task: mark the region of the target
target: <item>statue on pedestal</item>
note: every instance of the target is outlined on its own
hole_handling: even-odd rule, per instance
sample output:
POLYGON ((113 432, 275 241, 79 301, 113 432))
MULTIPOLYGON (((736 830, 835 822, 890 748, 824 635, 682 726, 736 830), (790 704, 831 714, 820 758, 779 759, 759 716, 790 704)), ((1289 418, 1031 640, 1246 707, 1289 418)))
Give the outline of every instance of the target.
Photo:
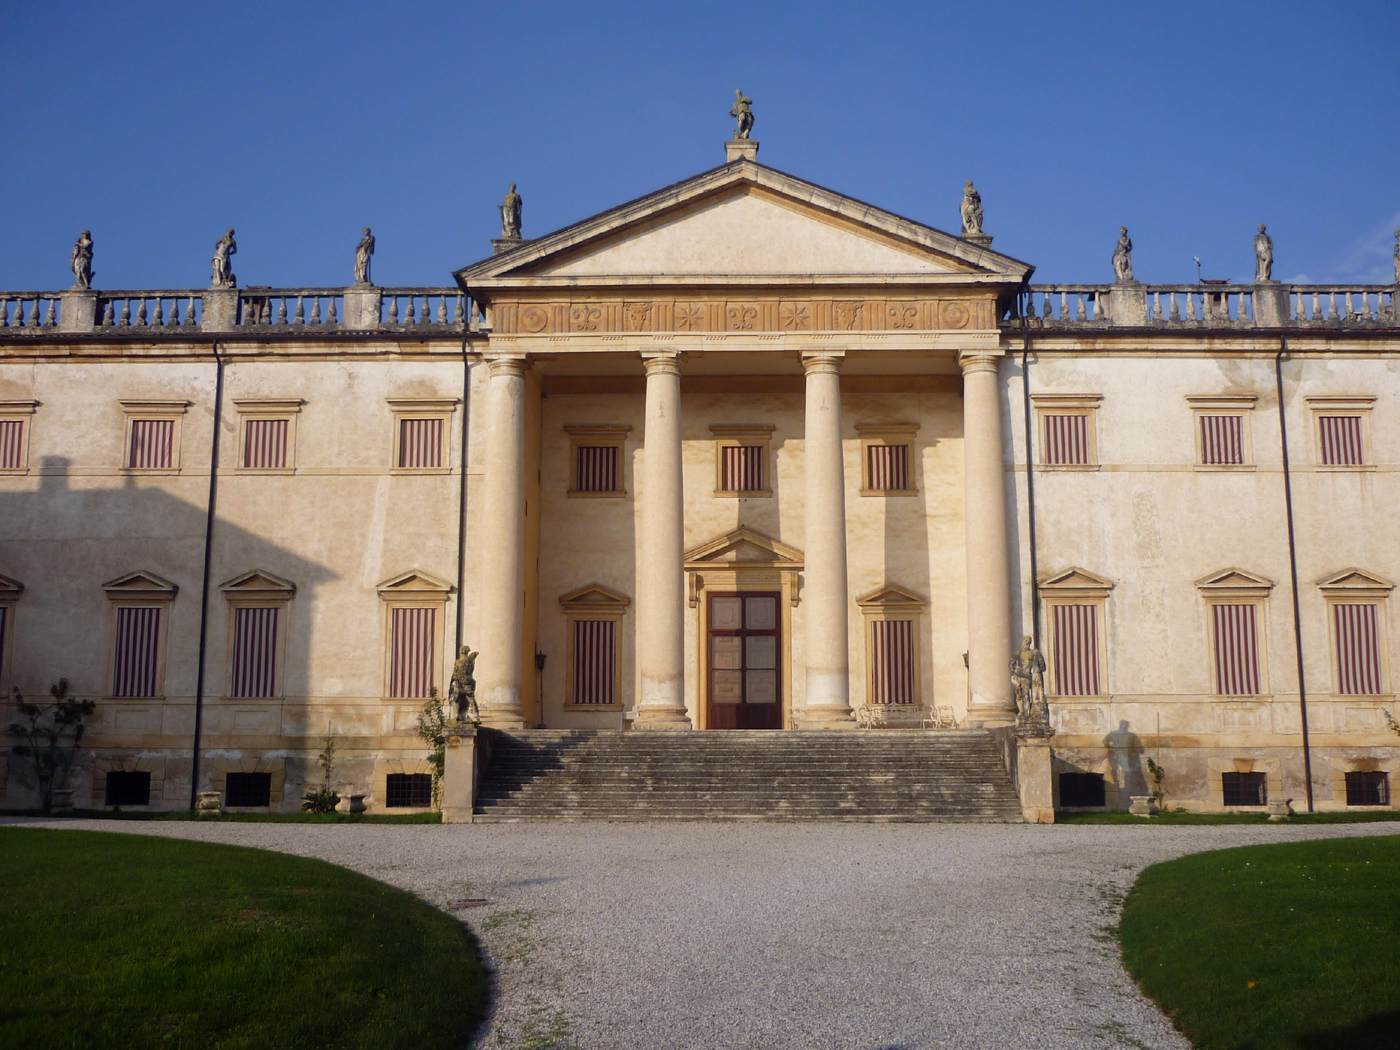
POLYGON ((237 251, 233 228, 229 228, 217 241, 212 261, 212 275, 211 288, 236 288, 236 278, 232 270, 231 257, 237 251))
POLYGON ((1035 647, 1031 636, 1024 636, 1021 649, 1013 656, 1010 666, 1017 710, 1017 725, 1022 726, 1049 727, 1049 714, 1045 691, 1044 676, 1046 665, 1043 654, 1035 647))
POLYGON ((516 184, 512 182, 504 199, 500 206, 502 225, 501 239, 520 240, 522 236, 522 214, 523 200, 516 188, 516 184))
POLYGON ((1253 241, 1256 258, 1256 283, 1268 283, 1272 281, 1273 251, 1272 239, 1267 233, 1265 224, 1260 224, 1253 241))
POLYGON ((735 96, 735 101, 729 112, 730 116, 736 119, 735 139, 748 139, 754 124, 754 117, 752 109, 752 100, 744 95, 740 89, 736 89, 735 96))
POLYGON ((1135 283, 1132 268, 1132 255, 1133 245, 1126 226, 1120 226, 1120 235, 1112 257, 1116 283, 1135 283))
POLYGON ((74 290, 87 290, 91 288, 92 274, 93 242, 90 231, 85 229, 75 243, 71 255, 71 268, 75 278, 75 282, 73 286, 74 290))
POLYGON ((965 183, 960 211, 964 237, 973 236, 979 236, 983 234, 983 209, 982 200, 972 181, 968 179, 965 183))
POLYGON ((481 721, 476 695, 476 682, 474 676, 474 668, 479 653, 463 645, 454 664, 448 691, 449 710, 455 710, 457 721, 480 725, 481 721))
POLYGON ((355 285, 370 285, 370 263, 375 247, 375 240, 369 227, 365 227, 360 241, 356 250, 354 277, 355 285))

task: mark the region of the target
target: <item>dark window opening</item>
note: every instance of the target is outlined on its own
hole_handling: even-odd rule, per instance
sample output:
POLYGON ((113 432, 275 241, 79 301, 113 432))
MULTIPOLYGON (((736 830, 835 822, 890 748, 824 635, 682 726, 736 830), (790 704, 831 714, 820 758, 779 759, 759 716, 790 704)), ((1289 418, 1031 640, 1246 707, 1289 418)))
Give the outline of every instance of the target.
POLYGON ((150 773, 142 771, 111 771, 106 774, 104 803, 108 806, 143 806, 150 804, 150 773))
POLYGON ((228 773, 226 777, 225 794, 225 805, 232 807, 265 807, 270 806, 271 773, 228 773))
POLYGON ((1227 772, 1222 774, 1223 802, 1224 806, 1263 806, 1267 804, 1267 775, 1262 772, 1227 772))
POLYGON ((1346 805, 1351 806, 1389 806, 1389 801, 1388 773, 1381 771, 1354 771, 1345 773, 1346 787, 1346 805))
POLYGON ((410 807, 429 807, 432 803, 432 778, 430 774, 389 774, 386 779, 386 808, 410 807))
POLYGON ((1060 803, 1061 807, 1082 808, 1102 808, 1106 806, 1106 792, 1104 775, 1096 773, 1064 772, 1059 775, 1059 787, 1060 803))

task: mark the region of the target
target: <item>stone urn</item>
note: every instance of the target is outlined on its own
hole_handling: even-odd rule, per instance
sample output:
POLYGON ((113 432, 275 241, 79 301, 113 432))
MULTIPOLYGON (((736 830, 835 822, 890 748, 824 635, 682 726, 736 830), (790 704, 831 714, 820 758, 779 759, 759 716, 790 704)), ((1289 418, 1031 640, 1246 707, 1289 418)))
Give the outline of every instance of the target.
POLYGON ((200 816, 219 816, 222 811, 222 794, 218 791, 203 791, 198 793, 196 804, 196 813, 200 816))
POLYGON ((362 814, 366 812, 365 795, 361 794, 351 794, 349 797, 348 812, 352 814, 362 814))
POLYGON ((1268 802, 1268 822, 1283 822, 1288 820, 1292 814, 1291 805, 1292 798, 1268 802))
POLYGON ((1130 797, 1129 813, 1138 816, 1151 816, 1156 814, 1158 810, 1156 797, 1151 795, 1136 795, 1130 797))

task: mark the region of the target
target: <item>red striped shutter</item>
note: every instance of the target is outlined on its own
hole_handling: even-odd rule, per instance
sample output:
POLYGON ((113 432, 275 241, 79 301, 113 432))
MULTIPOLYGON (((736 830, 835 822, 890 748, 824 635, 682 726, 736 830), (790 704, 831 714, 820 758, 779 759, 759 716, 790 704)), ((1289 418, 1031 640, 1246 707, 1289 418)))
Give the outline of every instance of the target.
POLYGON ((903 491, 909 489, 909 446, 905 444, 871 444, 866 446, 866 461, 868 488, 877 491, 903 491))
POLYGON ((426 698, 436 685, 435 644, 437 610, 432 608, 393 608, 391 612, 391 664, 389 697, 394 698, 426 698))
POLYGON ((1061 696, 1091 696, 1100 694, 1100 680, 1097 623, 1098 606, 1089 604, 1056 605, 1052 606, 1054 613, 1054 694, 1061 696))
POLYGON ((279 609, 275 607, 235 607, 234 612, 234 643, 230 696, 237 698, 265 698, 275 696, 279 609))
POLYGON ((173 469, 173 441, 175 421, 166 419, 134 419, 131 424, 129 449, 127 467, 131 469, 173 469))
POLYGON ((1333 611, 1337 649, 1339 693, 1349 695, 1372 695, 1381 693, 1381 658, 1376 604, 1361 604, 1333 604, 1333 611))
POLYGON ((1200 420, 1201 433, 1202 465, 1238 465, 1244 463, 1243 436, 1243 417, 1238 415, 1201 415, 1200 420))
POLYGON ((0 419, 0 469, 9 470, 23 470, 24 433, 25 421, 21 419, 0 419))
POLYGON ((151 697, 156 695, 157 662, 161 607, 119 606, 117 610, 117 624, 112 695, 116 697, 151 697))
POLYGON ((721 491, 732 492, 761 491, 765 489, 765 459, 766 447, 761 445, 721 445, 721 491))
POLYGON ((1213 608, 1215 656, 1217 691, 1221 696, 1256 695, 1260 692, 1260 676, 1257 625, 1257 606, 1253 604, 1215 604, 1213 608))
POLYGON ((1323 465, 1339 465, 1350 466, 1363 464, 1362 421, 1359 415, 1345 416, 1323 416, 1319 417, 1322 459, 1323 465))
POLYGON ((574 620, 573 625, 573 704, 614 704, 616 622, 612 620, 574 620))
POLYGON ((398 468, 407 469, 434 469, 442 466, 442 452, 443 420, 439 418, 425 419, 400 419, 398 468))
POLYGON ((245 422, 243 457, 242 466, 246 469, 270 470, 275 469, 285 469, 287 465, 288 420, 284 419, 250 419, 245 422))
POLYGON ((0 605, 0 671, 3 671, 5 666, 4 659, 5 655, 6 633, 8 610, 8 606, 0 605))
POLYGON ((1044 463, 1051 465, 1089 465, 1089 418, 1087 414, 1049 414, 1044 417, 1045 429, 1044 463))
POLYGON ((871 624, 872 634, 871 644, 872 678, 870 702, 876 704, 913 704, 915 700, 915 681, 913 620, 873 620, 871 624))
POLYGON ((581 445, 576 447, 576 463, 575 492, 620 492, 618 446, 610 445, 597 446, 581 445))

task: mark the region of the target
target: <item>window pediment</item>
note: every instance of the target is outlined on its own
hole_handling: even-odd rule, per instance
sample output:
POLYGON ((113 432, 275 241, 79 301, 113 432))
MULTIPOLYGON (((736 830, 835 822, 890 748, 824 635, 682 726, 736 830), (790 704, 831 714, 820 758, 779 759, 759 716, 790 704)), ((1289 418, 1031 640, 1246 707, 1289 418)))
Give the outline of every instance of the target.
POLYGON ((103 584, 102 588, 110 598, 118 599, 127 598, 138 598, 169 600, 173 598, 179 590, 177 585, 153 573, 146 571, 138 571, 118 577, 103 584))
POLYGON ((382 598, 389 599, 422 597, 427 598, 444 598, 454 591, 453 585, 426 573, 416 570, 411 570, 381 582, 376 589, 382 598))
POLYGON ((9 597, 17 597, 24 589, 24 585, 18 581, 0 573, 0 598, 9 597))
POLYGON ((910 591, 896 585, 888 584, 856 599, 856 604, 863 609, 876 609, 892 612, 902 610, 918 612, 926 608, 927 601, 910 591))
POLYGON ((804 557, 800 551, 752 529, 742 526, 693 548, 685 553, 684 560, 687 569, 691 569, 737 563, 754 566, 765 566, 788 569, 801 569, 804 557))
POLYGON ((1395 585, 1390 581, 1380 576, 1355 567, 1351 567, 1318 580, 1317 586, 1325 592, 1335 592, 1340 594, 1357 593, 1383 594, 1393 589, 1395 585))
POLYGON ((236 576, 220 585, 220 590, 228 597, 262 597, 289 600, 296 592, 296 585, 282 578, 260 570, 253 570, 236 576))
POLYGON ((1206 591, 1228 593, 1263 592, 1267 593, 1274 585, 1273 581, 1242 569, 1232 567, 1209 574, 1194 582, 1197 588, 1206 591))
POLYGON ((558 600, 560 604, 567 612, 586 613, 591 611, 606 612, 621 612, 630 605, 630 599, 624 595, 600 584, 594 583, 577 589, 560 596, 558 600))
POLYGON ((1062 592, 1074 592, 1079 591, 1105 593, 1113 588, 1114 582, 1079 567, 1072 567, 1065 570, 1042 577, 1038 587, 1043 591, 1062 592))

